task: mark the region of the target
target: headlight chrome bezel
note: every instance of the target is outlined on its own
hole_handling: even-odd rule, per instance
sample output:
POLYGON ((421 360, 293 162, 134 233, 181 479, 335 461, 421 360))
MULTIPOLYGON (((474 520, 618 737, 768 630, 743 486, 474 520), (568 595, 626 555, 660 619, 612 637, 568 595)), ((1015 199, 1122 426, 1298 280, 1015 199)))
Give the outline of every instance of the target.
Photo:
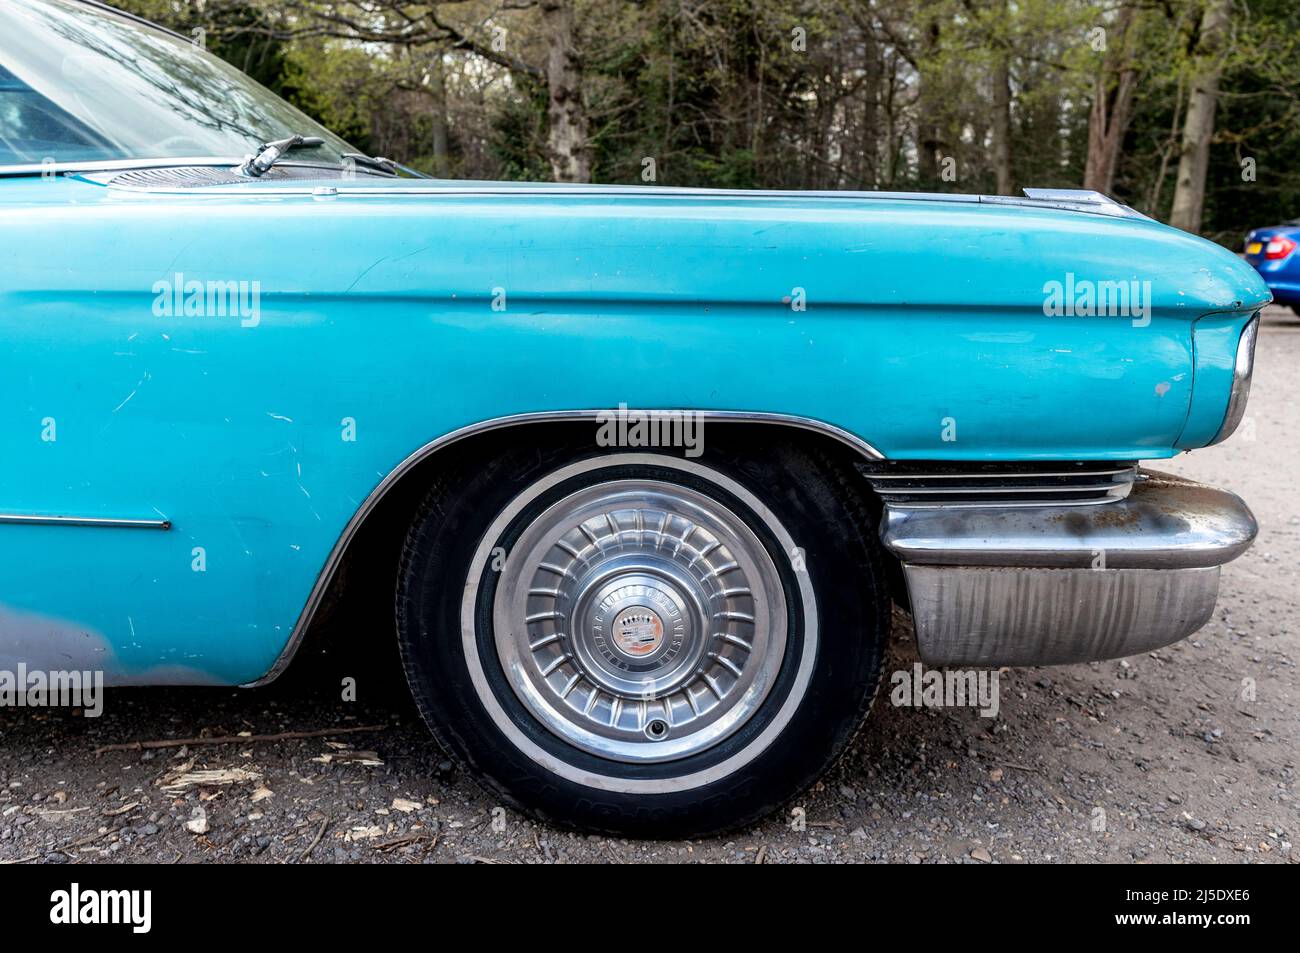
POLYGON ((1254 357, 1260 322, 1260 312, 1256 313, 1242 330, 1237 346, 1233 370, 1233 381, 1224 420, 1219 430, 1208 445, 1221 443, 1234 433, 1244 416, 1249 396, 1254 364, 1254 357))

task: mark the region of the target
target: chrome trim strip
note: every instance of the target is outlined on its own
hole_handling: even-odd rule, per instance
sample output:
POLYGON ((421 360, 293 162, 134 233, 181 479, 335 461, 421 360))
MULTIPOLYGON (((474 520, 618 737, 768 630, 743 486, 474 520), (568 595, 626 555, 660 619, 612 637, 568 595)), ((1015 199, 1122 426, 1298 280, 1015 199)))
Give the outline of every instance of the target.
POLYGON ((53 515, 6 513, 0 513, 0 524, 55 525, 63 525, 105 528, 124 528, 169 530, 172 526, 172 521, 165 519, 158 520, 148 519, 131 519, 53 515))
POLYGON ((886 492, 878 489, 877 493, 888 506, 903 509, 967 509, 986 510, 991 508, 1008 509, 1043 509, 1055 507, 1092 507, 1110 504, 1127 497, 1130 484, 1112 486, 1099 496, 1100 491, 1084 488, 1083 492, 1093 495, 1075 497, 1055 491, 1039 490, 1042 496, 1031 498, 996 498, 992 499, 966 498, 956 495, 950 498, 934 497, 911 498, 903 491, 886 492))
POLYGON ((1233 382, 1223 424, 1208 445, 1213 445, 1224 441, 1236 430, 1244 416, 1249 396, 1253 371, 1254 356, 1260 322, 1260 317, 1258 313, 1244 327, 1239 339, 1235 357, 1233 382))
MULTIPOLYGON (((1054 203, 1059 207, 1095 212, 1117 216, 1151 220, 1147 216, 1130 207, 1126 206, 1103 193, 1085 189, 1035 188, 1023 188, 1023 194, 1030 199, 1054 203)), ((1002 199, 1006 197, 997 196, 993 198, 1002 199)))
POLYGON ((1018 479, 1111 476, 1131 473, 1134 467, 1125 466, 1107 469, 1082 469, 1071 471, 1000 471, 932 472, 872 472, 868 474, 869 480, 936 480, 941 479, 962 480, 985 479, 1018 479))
POLYGON ((1137 482, 1128 497, 1100 508, 1065 502, 1032 508, 984 507, 918 507, 888 503, 880 533, 885 546, 906 564, 1004 568, 1145 569, 1173 570, 1219 566, 1237 557, 1252 545, 1258 524, 1245 504, 1231 492, 1146 470, 1147 479, 1137 482))
MULTIPOLYGON (((427 181, 449 183, 419 188, 381 189, 362 187, 340 189, 341 196, 431 195, 452 196, 555 196, 595 198, 669 196, 677 198, 726 199, 820 199, 940 202, 1063 210, 1126 218, 1148 219, 1144 215, 1097 192, 1082 190, 1052 190, 1024 189, 1024 197, 979 194, 844 190, 756 190, 650 186, 527 184, 513 187, 457 180, 436 180, 426 176, 427 181)), ((0 165, 0 177, 55 173, 97 172, 187 166, 239 166, 245 158, 208 156, 53 163, 49 168, 37 163, 0 165)), ((224 194, 228 191, 250 191, 258 195, 312 195, 310 189, 252 183, 212 186, 204 190, 193 188, 164 188, 105 183, 113 188, 157 194, 184 195, 224 194)), ((300 162, 293 165, 337 172, 339 167, 300 162)))
POLYGON ((1104 506, 1123 498, 1122 494, 1110 493, 1102 497, 1085 497, 1081 499, 1058 498, 1050 499, 998 499, 998 501, 980 501, 980 499, 929 499, 891 503, 891 506, 908 510, 993 510, 1047 510, 1052 507, 1081 506, 1085 507, 1104 506))
MULTIPOLYGON (((339 197, 412 196, 437 196, 611 198, 692 198, 706 200, 766 199, 878 201, 913 201, 1020 207, 1082 212, 1113 217, 1146 218, 1140 213, 1093 193, 1096 198, 1079 197, 1069 200, 960 193, 938 193, 834 190, 754 190, 654 186, 610 185, 553 185, 530 183, 515 186, 481 182, 430 179, 428 186, 395 188, 340 187, 339 197)), ((154 194, 222 196, 230 193, 283 196, 311 196, 311 189, 284 185, 252 184, 216 185, 204 188, 154 187, 109 183, 110 188, 154 194)), ((7 167, 0 167, 0 175, 6 174, 7 167)))
MULTIPOLYGON (((348 546, 365 519, 398 481, 412 468, 435 452, 457 441, 487 432, 513 426, 540 423, 595 421, 597 416, 613 413, 613 408, 536 412, 504 416, 474 423, 450 432, 431 441, 410 454, 383 478, 349 520, 318 576, 288 641, 270 670, 260 678, 241 687, 256 687, 267 684, 279 676, 289 664, 297 650, 348 546)), ((740 411, 691 411, 659 408, 657 413, 698 413, 707 421, 783 425, 796 427, 832 437, 870 461, 886 459, 876 448, 847 430, 817 419, 787 414, 740 411)), ((627 413, 647 413, 651 408, 628 409, 627 413)))
POLYGON ((1083 461, 1074 466, 1063 462, 1046 463, 1041 471, 1028 464, 999 465, 967 462, 897 461, 882 467, 858 466, 864 477, 887 505, 899 507, 1015 507, 1088 506, 1111 503, 1129 496, 1134 483, 1139 479, 1136 464, 1110 464, 1083 461))
POLYGON ((1126 488, 1128 484, 1115 482, 1095 482, 1091 483, 1065 484, 1057 486, 997 486, 993 487, 968 485, 954 486, 891 486, 881 491, 896 495, 928 495, 951 494, 955 495, 974 494, 980 495, 997 494, 1024 494, 1028 493, 1051 494, 1087 493, 1092 492, 1117 490, 1126 488))
MULTIPOLYGON (((945 511, 971 509, 978 511, 1001 510, 1041 510, 1053 508, 1076 507, 1094 507, 1105 506, 1124 498, 1122 494, 1112 492, 1104 496, 1087 497, 1080 499, 1064 499, 1058 496, 1050 499, 1008 500, 983 501, 979 500, 910 500, 894 503, 886 498, 888 505, 896 509, 945 511)), ((886 496, 881 492, 882 499, 886 496)))

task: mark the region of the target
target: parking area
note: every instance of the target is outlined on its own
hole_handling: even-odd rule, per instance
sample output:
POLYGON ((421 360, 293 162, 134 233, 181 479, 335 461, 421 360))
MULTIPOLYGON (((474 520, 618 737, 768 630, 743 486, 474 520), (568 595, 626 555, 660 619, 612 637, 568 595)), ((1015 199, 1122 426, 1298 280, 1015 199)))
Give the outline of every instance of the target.
MULTIPOLYGON (((141 689, 110 692, 101 718, 86 719, 64 709, 0 709, 0 862, 175 861, 553 862, 658 860, 751 863, 829 862, 1294 861, 1298 816, 1294 785, 1300 741, 1297 664, 1300 654, 1300 508, 1295 501, 1300 452, 1300 317, 1273 307, 1265 314, 1252 397, 1242 430, 1226 443, 1155 467, 1233 489, 1249 501, 1262 527, 1254 548, 1224 570, 1219 607, 1211 624, 1186 642, 1127 660, 1003 673, 997 718, 982 718, 977 710, 894 707, 886 684, 862 734, 835 771, 787 812, 743 833, 697 842, 643 842, 573 834, 539 824, 503 808, 452 767, 424 732, 401 684, 390 632, 355 630, 317 645, 278 682, 264 689, 141 689), (242 735, 236 743, 131 748, 132 743, 242 735), (345 699, 348 679, 355 680, 355 700, 345 699)), ((915 659, 904 617, 886 672, 910 669, 915 659)))

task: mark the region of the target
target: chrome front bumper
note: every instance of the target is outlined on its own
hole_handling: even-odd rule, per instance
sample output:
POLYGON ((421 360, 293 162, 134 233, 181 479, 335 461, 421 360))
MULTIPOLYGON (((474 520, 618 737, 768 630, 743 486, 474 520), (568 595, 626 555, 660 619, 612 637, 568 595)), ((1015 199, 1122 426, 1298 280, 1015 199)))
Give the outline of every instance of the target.
POLYGON ((1158 648, 1188 636, 1209 621, 1217 598, 1219 567, 1247 550, 1258 529, 1250 509, 1231 492, 1144 470, 1126 498, 1097 505, 1064 504, 1026 507, 886 505, 881 531, 883 542, 903 563, 920 654, 930 664, 981 666, 1064 664, 1127 656, 1158 648))

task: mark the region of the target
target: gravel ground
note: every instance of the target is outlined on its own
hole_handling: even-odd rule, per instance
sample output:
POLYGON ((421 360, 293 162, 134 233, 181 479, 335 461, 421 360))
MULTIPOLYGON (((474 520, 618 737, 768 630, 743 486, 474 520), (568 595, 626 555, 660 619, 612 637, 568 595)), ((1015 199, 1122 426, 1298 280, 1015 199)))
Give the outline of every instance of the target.
MULTIPOLYGON (((1296 564, 1300 553, 1300 514, 1291 499, 1300 452, 1293 408, 1300 405, 1300 318, 1272 308, 1265 316, 1248 419, 1233 440, 1158 467, 1233 488, 1250 502, 1262 526, 1255 548, 1226 568, 1214 621, 1189 641, 1127 660, 1003 673, 999 717, 982 719, 973 709, 892 708, 884 690, 862 734, 835 771, 789 811, 739 835, 698 841, 646 842, 577 835, 547 827, 504 809, 453 768, 426 736, 400 682, 390 635, 375 630, 368 659, 352 641, 324 639, 267 689, 122 689, 108 694, 102 718, 86 719, 66 710, 0 709, 0 862, 80 863, 101 861, 546 862, 619 861, 795 862, 1296 861, 1297 674, 1300 634, 1296 564), (97 746, 140 740, 315 730, 379 725, 378 729, 325 738, 100 753, 97 746), (162 787, 184 771, 234 771, 236 780, 169 792, 162 787), (341 701, 343 677, 356 678, 357 701, 341 701)), ((910 668, 915 659, 907 619, 899 616, 900 637, 886 671, 910 668)))

